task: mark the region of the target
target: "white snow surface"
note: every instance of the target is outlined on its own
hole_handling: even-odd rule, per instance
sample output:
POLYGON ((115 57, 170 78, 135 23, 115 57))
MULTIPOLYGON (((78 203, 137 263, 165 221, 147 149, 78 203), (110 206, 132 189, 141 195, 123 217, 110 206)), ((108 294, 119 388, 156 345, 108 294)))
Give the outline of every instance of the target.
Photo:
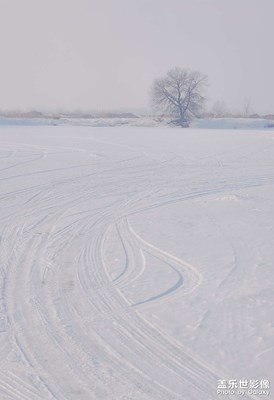
MULTIPOLYGON (((133 128, 111 128, 26 126, 0 127, 0 247, 0 400, 196 400, 233 399, 237 396, 216 396, 218 379, 266 379, 274 382, 273 262, 274 258, 274 132, 270 131, 133 128)), ((246 395, 244 399, 258 399, 266 396, 246 395)))

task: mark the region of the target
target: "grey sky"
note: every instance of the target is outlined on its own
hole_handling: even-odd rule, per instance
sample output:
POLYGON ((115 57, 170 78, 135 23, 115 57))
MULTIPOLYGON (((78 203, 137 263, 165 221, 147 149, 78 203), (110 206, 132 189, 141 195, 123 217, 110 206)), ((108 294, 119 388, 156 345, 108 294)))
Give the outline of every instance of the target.
POLYGON ((261 112, 274 112, 274 53, 273 49, 274 29, 274 0, 0 0, 0 108, 69 108, 101 109, 106 108, 134 108, 147 106, 149 102, 149 89, 153 79, 164 74, 168 69, 177 66, 188 67, 208 74, 210 84, 208 91, 211 101, 224 100, 230 107, 241 108, 245 98, 250 97, 253 110, 261 112))

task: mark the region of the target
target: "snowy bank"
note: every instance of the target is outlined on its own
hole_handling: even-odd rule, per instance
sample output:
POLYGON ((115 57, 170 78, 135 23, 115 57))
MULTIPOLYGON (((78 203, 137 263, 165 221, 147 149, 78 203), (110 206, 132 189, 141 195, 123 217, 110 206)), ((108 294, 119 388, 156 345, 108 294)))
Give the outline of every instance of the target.
POLYGON ((192 128, 205 129, 274 129, 274 121, 265 119, 243 118, 214 118, 210 119, 198 119, 192 122, 191 125, 192 128))
MULTIPOLYGON (((182 129, 169 123, 168 124, 168 119, 155 118, 151 117, 127 118, 58 118, 12 118, 0 117, 0 126, 29 126, 52 125, 64 126, 62 125, 77 126, 104 127, 120 127, 124 126, 131 127, 148 127, 171 128, 182 129)), ((215 119, 198 119, 191 122, 190 127, 197 129, 274 129, 274 121, 266 119, 238 118, 217 118, 215 119)))

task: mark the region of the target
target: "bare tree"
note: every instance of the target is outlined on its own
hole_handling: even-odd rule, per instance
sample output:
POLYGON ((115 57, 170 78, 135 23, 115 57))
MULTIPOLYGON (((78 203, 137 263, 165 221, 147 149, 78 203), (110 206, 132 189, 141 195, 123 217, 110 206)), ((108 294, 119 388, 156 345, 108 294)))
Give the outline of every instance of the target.
POLYGON ((171 122, 181 126, 187 126, 190 119, 198 114, 201 110, 205 100, 202 94, 203 94, 207 81, 207 76, 197 71, 192 71, 185 69, 177 68, 168 71, 166 76, 155 80, 152 86, 152 101, 153 105, 156 109, 169 114, 174 118, 171 122))
POLYGON ((247 96, 244 100, 243 105, 243 117, 247 118, 252 112, 251 109, 251 99, 248 97, 247 96))
POLYGON ((224 102, 225 101, 221 101, 217 100, 213 105, 211 111, 211 113, 214 118, 218 118, 225 117, 227 115, 227 111, 226 106, 224 102))

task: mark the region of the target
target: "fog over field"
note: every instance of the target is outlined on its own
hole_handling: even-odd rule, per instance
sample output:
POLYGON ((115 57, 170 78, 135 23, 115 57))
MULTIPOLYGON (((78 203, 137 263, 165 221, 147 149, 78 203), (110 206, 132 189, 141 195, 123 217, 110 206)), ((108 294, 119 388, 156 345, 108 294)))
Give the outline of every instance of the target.
POLYGON ((274 278, 274 113, 273 0, 6 0, 0 0, 0 376, 0 400, 224 400, 229 399, 264 400, 273 398, 274 370, 274 278))
POLYGON ((157 0, 82 0, 74 1, 0 0, 0 37, 1 59, 0 88, 0 109, 14 108, 41 109, 114 109, 121 108, 140 109, 149 106, 149 93, 152 80, 165 74, 167 70, 176 66, 199 70, 209 77, 209 105, 218 100, 226 103, 229 108, 241 109, 248 98, 255 113, 274 113, 273 80, 274 59, 272 50, 274 4, 273 0, 157 0))

